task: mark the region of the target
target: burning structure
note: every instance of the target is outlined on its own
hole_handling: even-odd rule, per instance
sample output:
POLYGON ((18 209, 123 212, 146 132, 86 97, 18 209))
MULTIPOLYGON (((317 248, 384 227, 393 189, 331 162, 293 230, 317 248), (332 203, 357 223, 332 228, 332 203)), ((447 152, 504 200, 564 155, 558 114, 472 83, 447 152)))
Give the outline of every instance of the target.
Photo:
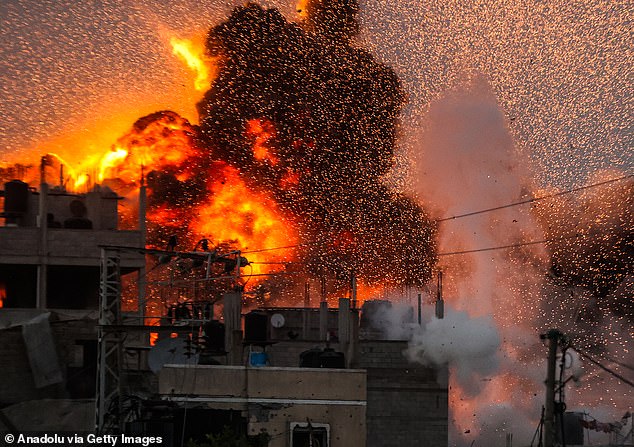
MULTIPOLYGON (((216 65, 207 71, 214 76, 199 107, 200 126, 168 110, 144 116, 104 154, 93 154, 74 172, 68 163, 52 156, 46 161, 65 168, 60 183, 67 191, 93 191, 92 184, 108 185, 120 195, 121 228, 133 228, 137 204, 133 193, 144 180, 148 185, 147 245, 150 265, 145 276, 148 295, 140 301, 153 318, 183 319, 187 312, 209 319, 204 307, 190 307, 191 298, 206 299, 205 307, 223 301, 225 292, 246 284, 245 306, 295 305, 305 300, 305 290, 320 290, 320 300, 333 305, 342 295, 361 301, 373 292, 425 284, 436 261, 436 228, 416 201, 387 187, 383 181, 393 164, 397 123, 404 99, 393 71, 351 42, 358 30, 355 0, 311 1, 301 7, 304 22, 291 23, 275 10, 251 4, 237 8, 229 18, 210 30, 206 45, 207 57, 200 59, 216 65)), ((543 238, 526 215, 505 214, 469 227, 458 237, 448 230, 439 237, 442 254, 479 248, 483 239, 509 246, 506 235, 520 242, 510 256, 474 255, 475 260, 443 263, 452 275, 489 280, 468 284, 478 295, 464 307, 494 315, 495 323, 506 329, 505 341, 518 338, 514 331, 518 323, 526 340, 537 325, 541 327, 567 314, 568 291, 578 311, 570 325, 620 317, 610 335, 631 329, 631 206, 597 217, 580 202, 575 214, 549 201, 537 210, 548 253, 546 262, 522 244, 543 238), (551 302, 544 303, 539 287, 546 273, 537 271, 544 264, 554 284, 551 302), (519 310, 519 321, 503 314, 510 305, 519 310), (611 234, 607 222, 618 221, 620 231, 611 234), (605 227, 607 232, 585 232, 586 226, 605 227), (579 231, 567 221, 582 216, 579 231), (516 228, 500 233, 500 224, 516 228)), ((456 212, 442 192, 453 192, 451 199, 467 201, 468 209, 484 197, 498 199, 482 208, 526 198, 525 184, 510 174, 515 161, 495 151, 506 144, 489 145, 490 134, 459 127, 478 120, 457 118, 446 133, 447 116, 443 117, 442 129, 447 137, 486 136, 488 141, 451 142, 450 148, 431 137, 428 144, 466 164, 481 164, 484 154, 492 156, 485 164, 503 165, 505 176, 487 176, 487 181, 456 182, 456 174, 444 175, 448 167, 463 166, 453 160, 440 166, 425 162, 430 184, 421 191, 456 212), (514 177, 502 186, 492 183, 514 177)), ((534 378, 509 376, 492 379, 490 401, 521 402, 509 390, 530 390, 534 378)), ((477 433, 472 398, 454 389, 454 416, 466 425, 459 433, 477 433)), ((439 437, 444 433, 442 384, 435 400, 424 400, 437 418, 439 437)), ((505 353, 516 362, 534 362, 536 349, 512 346, 505 353)), ((5 181, 19 178, 33 184, 38 169, 19 168, 2 172, 5 181)), ((605 343, 602 327, 589 325, 586 346, 605 343)), ((313 327, 305 338, 297 325, 284 334, 325 342, 313 327)), ((161 341, 182 330, 169 324, 153 330, 161 341)), ((10 290, 0 295, 9 308, 16 302, 15 281, 10 290)), ((145 346, 122 346, 126 356, 134 351, 142 365, 145 346)), ((228 332, 228 345, 217 342, 217 349, 229 350, 239 338, 228 332)), ((624 203, 631 203, 631 181, 623 190, 624 203)), ((387 393, 390 384, 379 380, 374 391, 387 393)), ((367 417, 370 413, 370 372, 367 373, 367 417)), ((368 440, 382 439, 369 430, 379 425, 367 423, 368 440)), ((394 376, 412 368, 408 363, 389 372, 394 376)), ((124 299, 123 309, 136 310, 134 300, 124 299)), ((507 143, 510 136, 495 134, 495 143, 507 143)), ((428 387, 438 386, 438 378, 429 373, 428 387)), ((456 302, 472 296, 460 289, 456 302)), ((490 103, 477 117, 490 117, 490 103)), ((395 364, 403 360, 395 351, 390 355, 395 364)), ((239 367, 235 372, 246 379, 249 372, 239 367)), ((249 411, 242 400, 234 411, 249 411)), ((232 398, 248 400, 251 396, 238 393, 232 398)), ((363 401, 363 393, 354 395, 351 401, 363 401)), ((181 402, 183 415, 192 409, 181 402)), ((189 342, 201 334, 190 333, 189 342)))
MULTIPOLYGON (((356 1, 330 2, 308 2, 303 27, 289 22, 276 10, 249 4, 235 9, 230 18, 210 31, 206 50, 218 65, 216 77, 200 106, 200 127, 174 113, 166 110, 141 118, 107 153, 75 172, 59 157, 48 155, 42 159, 40 207, 16 206, 16 190, 33 202, 27 183, 11 180, 5 184, 5 230, 1 243, 29 257, 37 253, 36 290, 24 292, 10 269, 25 269, 26 260, 4 260, 2 279, 7 283, 5 308, 37 307, 44 310, 71 302, 64 293, 70 277, 57 278, 51 263, 100 264, 102 271, 85 274, 86 287, 74 286, 78 309, 99 311, 97 337, 85 341, 83 368, 96 375, 96 430, 150 430, 151 423, 168 420, 180 425, 178 414, 221 415, 220 420, 239 419, 238 430, 263 431, 275 439, 290 425, 296 439, 277 439, 271 445, 298 445, 317 435, 322 441, 365 446, 367 428, 369 445, 423 441, 443 445, 446 441, 446 379, 434 368, 414 367, 401 355, 405 342, 382 344, 377 340, 360 349, 357 307, 364 290, 421 286, 429 279, 435 258, 433 225, 417 202, 392 190, 382 182, 393 163, 398 118, 403 100, 396 75, 366 52, 350 44, 357 30, 356 1), (243 296, 249 308, 259 304, 298 304, 312 285, 319 284, 321 307, 319 331, 308 321, 315 312, 305 308, 302 339, 290 329, 280 341, 261 334, 255 342, 248 337, 252 323, 245 319, 244 341, 248 346, 276 344, 266 355, 280 354, 279 369, 251 371, 245 363, 240 326, 243 296), (261 387, 240 389, 220 406, 218 387, 180 389, 174 381, 189 371, 216 379, 222 389, 222 375, 261 378, 261 387), (212 365, 191 368, 155 366, 163 342, 186 346, 186 361, 204 354, 212 365), (331 360, 301 364, 328 370, 294 369, 302 350, 310 358, 310 347, 324 345, 338 350, 331 360), (77 254, 82 260, 60 261, 53 241, 81 247, 84 236, 90 252, 77 254), (328 326, 328 303, 346 294, 336 327, 328 326), (150 398, 153 388, 137 383, 149 374, 148 366, 159 373, 159 400, 150 398), (430 433, 409 410, 423 404, 433 416, 430 433), (60 169, 59 189, 48 193, 46 168, 49 164, 60 169), (280 391, 278 374, 307 385, 296 393, 280 391), (120 275, 137 271, 136 294, 125 290, 120 275), (396 424, 380 425, 387 407, 399 421, 400 436, 392 436, 396 424), (38 243, 25 246, 17 235, 30 225, 38 243), (146 360, 147 332, 154 332, 157 346, 146 360), (215 304, 222 303, 224 326, 213 317, 215 304), (140 231, 119 230, 133 227, 135 210, 140 212, 140 231), (57 202, 69 202, 73 216, 67 218, 57 202), (271 413, 270 405, 288 408, 284 417, 271 413), (410 390, 405 394, 399 385, 402 370, 410 390), (282 274, 273 274, 270 265, 286 266, 282 274), (95 238, 94 232, 104 229, 111 238, 95 238), (424 399, 415 402, 411 397, 415 388, 424 399), (244 296, 244 278, 253 283, 244 296), (140 184, 142 193, 138 202, 133 195, 140 184), (178 326, 181 321, 196 321, 185 328, 178 326), (145 270, 145 257, 155 264, 145 270), (136 330, 141 337, 123 336, 136 330)), ((73 382, 65 354, 55 373, 57 388, 49 397, 90 397, 65 393, 73 382)), ((4 169, 1 177, 35 181, 38 169, 22 166, 4 169)), ((87 326, 94 326, 96 315, 81 314, 87 326)), ((44 314, 44 323, 50 336, 50 315, 44 314)), ((21 401, 18 395, 2 402, 6 404, 21 401)), ((27 327, 26 322, 12 322, 13 326, 27 327)), ((181 434, 191 434, 182 422, 181 434)), ((294 314, 281 310, 274 315, 294 314)))

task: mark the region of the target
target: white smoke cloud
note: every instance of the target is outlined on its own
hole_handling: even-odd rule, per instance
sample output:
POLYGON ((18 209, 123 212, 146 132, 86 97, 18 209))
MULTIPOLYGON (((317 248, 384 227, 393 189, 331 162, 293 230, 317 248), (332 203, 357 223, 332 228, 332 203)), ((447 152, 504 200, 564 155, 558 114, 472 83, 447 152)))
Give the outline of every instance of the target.
MULTIPOLYGON (((444 273, 444 298, 455 311, 448 311, 446 321, 429 321, 414 336, 410 350, 412 359, 429 364, 450 364, 449 395, 452 426, 450 446, 468 446, 477 439, 477 445, 503 445, 505 434, 514 433, 514 443, 528 444, 537 425, 544 400, 545 359, 547 350, 538 335, 553 327, 571 335, 583 335, 585 350, 593 347, 588 334, 610 334, 602 339, 608 354, 624 362, 623 353, 631 352, 631 324, 629 319, 600 312, 600 305, 589 292, 563 285, 550 277, 551 256, 543 245, 525 243, 547 239, 554 230, 537 219, 540 209, 548 217, 556 211, 564 216, 553 228, 558 232, 584 228, 601 216, 607 222, 613 223, 631 203, 592 190, 579 197, 593 193, 602 198, 589 212, 591 219, 585 219, 568 204, 571 199, 540 203, 539 207, 515 206, 439 223, 439 253, 474 251, 455 256, 441 255, 438 266, 444 273), (486 247, 516 246, 500 250, 480 250, 486 247), (601 214, 606 207, 605 201, 614 212, 601 214), (493 348, 496 335, 499 348, 493 348)), ((506 117, 487 81, 481 77, 431 103, 416 145, 416 193, 439 219, 521 201, 539 193, 529 164, 515 146, 506 117)), ((600 415, 607 406, 626 410, 632 391, 613 386, 601 371, 594 369, 581 379, 581 389, 568 384, 566 400, 570 409, 586 409, 600 415)), ((565 376, 580 374, 578 358, 565 376)), ((628 289, 624 281, 613 294, 627 296, 628 289)), ((569 253, 579 252, 578 240, 570 239, 569 253)), ((607 245, 610 241, 597 238, 596 244, 607 245)))
MULTIPOLYGON (((457 256, 441 256, 439 266, 444 272, 444 294, 448 309, 445 320, 432 320, 417 333, 410 349, 412 359, 428 363, 449 365, 450 407, 452 426, 450 445, 468 446, 474 440, 490 440, 493 446, 504 441, 505 433, 514 432, 519 436, 518 442, 527 442, 524 427, 535 427, 542 401, 537 396, 542 391, 543 369, 534 366, 540 364, 538 331, 533 324, 540 311, 540 295, 549 259, 543 247, 534 245, 508 250, 478 251, 483 248, 512 245, 545 238, 529 207, 518 206, 442 222, 439 229, 439 253, 475 251, 457 256), (513 412, 505 412, 499 408, 513 408, 513 412), (529 368, 517 366, 531 364, 529 368)), ((526 198, 532 189, 529 165, 516 148, 505 116, 485 78, 477 78, 459 89, 449 92, 431 104, 418 141, 416 191, 439 219, 516 202, 526 198)))
POLYGON ((470 394, 475 394, 479 392, 482 386, 482 380, 495 373, 500 363, 499 358, 499 350, 501 343, 500 335, 492 318, 488 317, 481 317, 471 318, 466 312, 453 310, 447 307, 445 311, 445 315, 443 319, 434 318, 414 331, 408 347, 407 354, 411 361, 438 367, 448 365, 461 387, 470 394))

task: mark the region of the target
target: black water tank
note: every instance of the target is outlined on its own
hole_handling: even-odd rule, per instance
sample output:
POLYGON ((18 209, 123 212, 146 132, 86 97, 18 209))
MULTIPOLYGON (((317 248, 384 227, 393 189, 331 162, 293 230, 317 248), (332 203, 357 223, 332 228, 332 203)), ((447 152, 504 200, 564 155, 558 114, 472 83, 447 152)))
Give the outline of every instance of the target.
POLYGON ((204 324, 203 328, 205 336, 205 340, 207 344, 207 349, 212 352, 217 353, 225 353, 225 325, 217 320, 211 320, 204 324))
POLYGON ((24 214, 28 211, 29 193, 28 184, 18 180, 12 180, 4 184, 5 197, 4 204, 4 211, 5 213, 16 217, 24 214))
POLYGON ((321 367, 320 356, 323 351, 318 348, 312 348, 312 349, 305 351, 300 354, 300 362, 298 366, 308 368, 317 368, 321 367))
POLYGON ((264 343, 268 341, 268 316, 265 312, 253 311, 245 315, 244 325, 245 323, 245 334, 244 341, 251 344, 264 343))
POLYGON ((583 420, 584 414, 580 412, 565 412, 563 415, 564 439, 562 439, 561 432, 561 424, 560 415, 556 416, 557 434, 556 438, 559 442, 564 441, 566 445, 584 445, 584 434, 581 422, 583 420))
POLYGON ((330 348, 326 348, 319 356, 320 363, 320 367, 325 368, 330 368, 345 369, 345 355, 341 352, 337 352, 330 348))

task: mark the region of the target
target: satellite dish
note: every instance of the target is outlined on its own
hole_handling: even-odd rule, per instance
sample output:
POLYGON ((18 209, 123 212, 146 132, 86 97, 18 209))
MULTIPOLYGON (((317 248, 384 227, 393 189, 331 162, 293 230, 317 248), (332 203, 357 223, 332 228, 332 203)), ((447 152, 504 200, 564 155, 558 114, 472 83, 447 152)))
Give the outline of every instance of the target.
POLYGON ((279 328, 283 327, 285 323, 285 319, 283 315, 278 313, 276 313, 271 316, 271 325, 275 328, 279 328))
POLYGON ((199 355, 193 352, 195 349, 194 345, 189 348, 192 354, 187 354, 187 349, 186 340, 182 338, 167 338, 157 342, 155 346, 149 351, 148 358, 148 365, 151 371, 156 374, 167 364, 184 364, 193 365, 197 364, 199 355))

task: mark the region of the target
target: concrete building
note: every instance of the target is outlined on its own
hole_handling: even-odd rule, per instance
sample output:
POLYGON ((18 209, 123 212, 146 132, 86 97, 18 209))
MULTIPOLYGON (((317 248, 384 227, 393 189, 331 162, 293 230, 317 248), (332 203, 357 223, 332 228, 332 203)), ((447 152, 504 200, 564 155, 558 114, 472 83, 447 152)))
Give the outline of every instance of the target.
MULTIPOLYGON (((78 430, 92 427, 94 423, 94 403, 97 350, 97 325, 99 295, 101 246, 109 245, 144 248, 144 233, 142 229, 126 231, 118 229, 117 203, 121 198, 107 188, 96 188, 84 194, 76 194, 42 184, 38 190, 20 181, 7 181, 1 195, 4 226, 0 227, 0 357, 3 366, 0 378, 0 425, 25 430, 41 429, 48 426, 78 430)), ((145 268, 145 259, 142 253, 127 252, 121 259, 121 272, 136 274, 145 268)))
MULTIPOLYGON (((322 302, 318 308, 263 308, 244 314, 241 292, 224 294, 222 321, 209 321, 210 315, 187 320, 187 324, 165 318, 166 325, 160 328, 145 326, 139 318, 98 324, 101 287, 105 288, 102 246, 133 247, 117 252, 120 274, 142 275, 145 268, 143 216, 137 231, 118 230, 117 195, 104 187, 81 195, 42 185, 39 191, 19 182, 9 182, 4 191, 4 227, 0 227, 0 355, 4 367, 0 379, 0 431, 54 430, 59 431, 94 431, 96 396, 101 396, 101 417, 128 435, 160 434, 166 446, 180 446, 190 438, 203 439, 207 433, 219 433, 228 426, 237 435, 252 436, 266 434, 269 447, 321 445, 373 447, 446 446, 448 430, 447 372, 410 363, 405 354, 408 341, 390 339, 380 326, 373 326, 370 306, 362 310, 351 307, 351 300, 341 299, 336 309, 322 302), (173 350, 155 366, 158 348, 149 349, 146 335, 153 330, 182 351, 203 351, 195 355, 175 356, 173 350), (103 377, 105 392, 94 385, 98 363, 116 371, 116 381, 103 377), (109 339, 106 351, 119 351, 121 362, 99 363, 98 352, 104 352, 103 339, 109 339)), ((120 314, 120 282, 109 297, 117 303, 111 310, 120 314)))
MULTIPOLYGON (((159 374, 159 397, 176 408, 203 411, 233 411, 243 419, 243 430, 252 435, 265 432, 275 441, 268 445, 291 447, 308 444, 295 443, 290 435, 301 421, 329 429, 330 440, 327 445, 382 447, 389 446, 446 446, 448 433, 448 404, 447 371, 410 363, 405 354, 407 340, 386 340, 385 334, 361 318, 363 324, 359 327, 359 309, 349 309, 350 300, 341 299, 339 308, 329 310, 324 302, 319 309, 303 308, 263 308, 246 314, 244 320, 244 343, 227 344, 227 350, 238 349, 239 355, 216 356, 214 362, 226 365, 168 365, 159 374), (353 436, 343 438, 342 431, 353 436), (368 338, 359 338, 359 332, 363 333, 368 338)), ((188 431, 173 418, 173 423, 183 432, 188 431)), ((236 330, 227 322, 227 331, 236 330)))
MULTIPOLYGON (((98 301, 101 246, 144 247, 144 232, 140 230, 119 230, 117 204, 121 198, 107 187, 95 189, 85 194, 71 194, 57 187, 49 191, 47 184, 42 184, 39 191, 20 181, 6 182, 2 196, 4 204, 2 215, 6 224, 0 228, 0 289, 4 290, 2 302, 2 309, 96 309, 98 301)), ((144 268, 144 256, 137 253, 127 252, 121 263, 123 274, 144 268)))
POLYGON ((280 447, 309 445, 307 438, 311 436, 322 446, 366 446, 366 375, 364 370, 279 367, 220 366, 197 365, 185 366, 169 365, 162 369, 159 375, 159 394, 165 399, 184 406, 214 410, 237 411, 246 419, 248 434, 253 436, 265 432, 270 436, 268 447, 280 447))

